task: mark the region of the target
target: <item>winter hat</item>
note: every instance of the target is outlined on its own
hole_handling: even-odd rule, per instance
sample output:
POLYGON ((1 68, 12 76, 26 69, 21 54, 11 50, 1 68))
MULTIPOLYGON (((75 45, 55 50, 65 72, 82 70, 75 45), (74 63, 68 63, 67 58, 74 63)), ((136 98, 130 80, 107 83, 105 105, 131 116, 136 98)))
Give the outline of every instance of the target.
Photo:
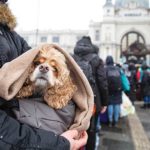
POLYGON ((93 45, 90 37, 88 36, 84 36, 79 40, 78 40, 75 46, 74 50, 74 54, 78 55, 79 56, 85 55, 89 53, 93 53, 94 51, 93 45))
POLYGON ((129 69, 128 67, 129 71, 136 70, 135 64, 131 62, 130 64, 129 62, 129 69))
POLYGON ((114 63, 113 57, 111 56, 107 56, 106 61, 106 65, 113 65, 114 63))
POLYGON ((1 3, 5 3, 9 0, 0 0, 1 3))
POLYGON ((76 43, 86 45, 91 45, 92 46, 91 38, 88 36, 84 36, 76 43))

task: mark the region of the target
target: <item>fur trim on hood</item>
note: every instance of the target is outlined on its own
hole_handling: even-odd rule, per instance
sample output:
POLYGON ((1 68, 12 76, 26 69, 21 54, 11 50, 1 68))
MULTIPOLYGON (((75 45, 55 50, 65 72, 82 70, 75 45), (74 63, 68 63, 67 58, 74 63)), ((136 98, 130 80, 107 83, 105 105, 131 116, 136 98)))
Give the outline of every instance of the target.
POLYGON ((1 97, 7 100, 11 100, 18 92, 22 86, 26 79, 28 75, 29 68, 34 59, 40 50, 43 49, 43 46, 50 50, 53 48, 61 52, 65 56, 66 60, 67 63, 74 78, 75 84, 77 85, 77 89, 78 89, 73 96, 73 100, 76 104, 77 108, 76 109, 76 113, 73 125, 72 124, 71 128, 77 129, 80 131, 86 130, 89 127, 90 123, 90 119, 92 115, 94 102, 94 98, 92 90, 90 85, 88 81, 83 72, 71 56, 65 51, 56 45, 52 44, 45 44, 37 48, 33 49, 32 49, 26 52, 17 58, 10 62, 4 64, 2 68, 0 68, 0 97, 1 97))
POLYGON ((16 19, 14 15, 12 13, 10 9, 7 4, 4 4, 0 3, 0 24, 6 25, 11 29, 9 30, 13 30, 16 26, 16 19))

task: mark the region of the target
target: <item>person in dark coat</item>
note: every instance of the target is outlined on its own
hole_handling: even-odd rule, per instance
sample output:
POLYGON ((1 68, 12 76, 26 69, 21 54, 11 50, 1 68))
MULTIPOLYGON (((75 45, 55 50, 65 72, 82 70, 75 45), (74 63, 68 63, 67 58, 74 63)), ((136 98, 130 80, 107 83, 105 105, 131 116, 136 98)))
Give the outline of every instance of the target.
POLYGON ((143 73, 143 75, 141 83, 141 87, 143 99, 144 103, 142 107, 140 108, 145 108, 143 109, 149 108, 150 102, 150 71, 147 65, 145 63, 142 67, 143 73))
MULTIPOLYGON (((110 127, 114 124, 115 127, 117 125, 120 113, 120 105, 122 102, 122 91, 121 87, 119 87, 121 88, 116 91, 112 91, 116 88, 112 89, 107 88, 110 90, 109 91, 109 96, 108 109, 108 113, 109 125, 110 127)), ((107 71, 110 67, 114 69, 112 70, 118 70, 118 73, 120 73, 120 76, 119 77, 121 81, 121 77, 120 68, 117 68, 119 67, 114 65, 114 61, 112 56, 107 56, 106 61, 106 69, 107 71)), ((107 77, 108 79, 108 74, 107 77)), ((109 82, 108 83, 109 85, 109 82)))
POLYGON ((130 83, 130 91, 126 93, 129 97, 133 105, 136 100, 136 69, 135 64, 131 63, 130 62, 128 67, 129 73, 129 75, 127 76, 130 83))
MULTIPOLYGON (((92 67, 92 74, 95 82, 89 82, 93 90, 95 96, 94 99, 95 104, 96 108, 90 123, 90 127, 88 130, 88 139, 86 147, 86 150, 94 150, 95 148, 96 137, 96 133, 97 127, 96 129, 99 113, 99 112, 103 112, 102 113, 106 111, 108 99, 108 87, 107 82, 106 73, 102 59, 98 56, 99 48, 95 45, 93 45, 89 36, 83 36, 76 44, 74 48, 74 53, 73 57, 78 64, 78 60, 81 59, 88 60, 92 67)), ((87 76, 86 73, 85 75, 87 76)))
MULTIPOLYGON (((64 132, 61 136, 56 135, 52 132, 50 132, 39 129, 34 128, 29 126, 25 124, 20 123, 15 119, 12 111, 10 110, 14 107, 18 107, 18 104, 16 100, 7 101, 1 98, 0 99, 0 150, 22 150, 20 149, 29 150, 39 149, 43 150, 47 149, 48 150, 76 150, 78 149, 86 143, 87 139, 87 137, 86 132, 80 140, 76 140, 74 139, 78 136, 78 132, 76 130, 72 130, 64 132)), ((9 8, 7 2, 7 0, 0 0, 0 67, 1 67, 6 63, 14 59, 25 52, 30 49, 30 47, 24 39, 14 31, 14 29, 16 25, 16 21, 9 8)))

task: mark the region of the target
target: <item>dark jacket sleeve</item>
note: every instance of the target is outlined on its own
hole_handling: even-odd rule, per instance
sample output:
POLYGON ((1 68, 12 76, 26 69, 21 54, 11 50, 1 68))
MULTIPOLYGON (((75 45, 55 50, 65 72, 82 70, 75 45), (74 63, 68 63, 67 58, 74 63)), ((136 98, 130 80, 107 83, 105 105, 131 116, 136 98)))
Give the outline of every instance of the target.
POLYGON ((19 35, 18 36, 20 40, 21 46, 22 47, 21 54, 29 50, 30 49, 32 48, 28 45, 28 44, 24 39, 24 38, 19 35))
POLYGON ((70 145, 68 140, 63 137, 54 134, 54 133, 38 129, 33 128, 25 124, 22 124, 20 123, 16 120, 7 115, 4 111, 0 110, 0 149, 10 150, 14 148, 15 149, 22 149, 26 150, 30 149, 31 150, 35 149, 48 150, 68 150, 70 149, 70 145))
POLYGON ((100 62, 97 68, 96 74, 98 85, 101 98, 101 105, 103 106, 107 106, 108 104, 108 86, 106 74, 106 71, 104 67, 103 61, 100 59, 100 62))
POLYGON ((30 48, 31 50, 31 48, 22 36, 20 36, 17 32, 13 31, 12 30, 12 35, 11 33, 13 41, 16 47, 18 52, 19 52, 19 56, 20 55, 29 50, 30 48))

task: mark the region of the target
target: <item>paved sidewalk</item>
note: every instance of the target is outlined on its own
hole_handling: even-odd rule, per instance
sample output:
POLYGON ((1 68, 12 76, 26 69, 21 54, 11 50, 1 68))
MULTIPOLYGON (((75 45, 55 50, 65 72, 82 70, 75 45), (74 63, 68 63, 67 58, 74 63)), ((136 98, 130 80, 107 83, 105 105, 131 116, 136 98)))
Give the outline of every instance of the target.
POLYGON ((133 140, 133 145, 134 143, 135 150, 150 150, 150 142, 146 133, 139 119, 139 118, 136 113, 133 115, 129 115, 128 119, 129 125, 131 131, 131 135, 133 140))
POLYGON ((135 105, 136 109, 136 113, 134 115, 130 115, 127 117, 121 118, 119 122, 118 127, 109 127, 106 125, 102 125, 102 129, 100 138, 101 146, 97 149, 100 150, 150 150, 150 113, 149 116, 147 112, 140 109, 138 104, 135 105), (146 123, 146 127, 145 125, 146 123))
POLYGON ((100 139, 101 145, 99 149, 102 150, 134 150, 134 146, 133 141, 131 136, 129 127, 127 123, 127 118, 121 118, 119 122, 118 127, 109 127, 106 125, 102 125, 102 129, 100 139))
POLYGON ((148 109, 143 109, 139 108, 143 105, 143 102, 136 102, 135 108, 136 106, 136 111, 141 122, 147 135, 150 141, 150 108, 148 109))

